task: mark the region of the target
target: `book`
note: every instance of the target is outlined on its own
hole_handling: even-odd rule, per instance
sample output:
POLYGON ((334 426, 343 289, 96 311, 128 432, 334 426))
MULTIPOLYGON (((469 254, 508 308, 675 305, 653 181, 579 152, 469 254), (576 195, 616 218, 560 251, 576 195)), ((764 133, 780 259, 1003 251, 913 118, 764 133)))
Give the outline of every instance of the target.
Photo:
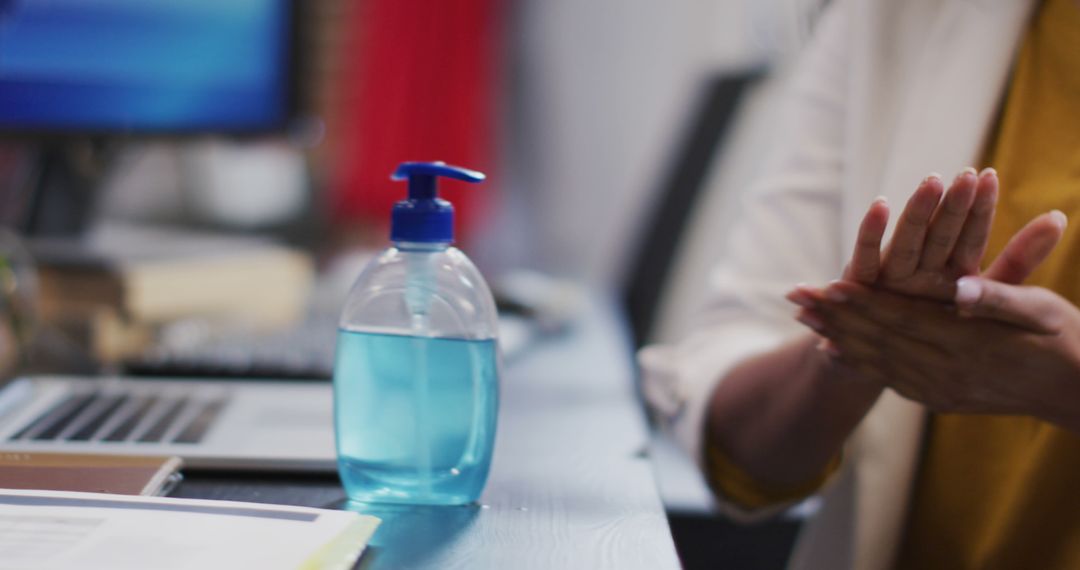
POLYGON ((116 363, 139 355, 153 345, 162 326, 183 319, 197 319, 204 323, 254 331, 277 331, 293 325, 305 315, 314 277, 313 260, 305 253, 263 238, 230 236, 117 223, 102 225, 80 240, 48 238, 32 240, 28 245, 38 265, 39 317, 103 363, 116 363))
POLYGON ((0 490, 0 534, 4 539, 0 569, 61 568, 132 570, 167 567, 172 570, 202 570, 208 568, 238 568, 346 570, 353 567, 380 523, 378 518, 353 512, 290 506, 224 501, 150 497, 128 497, 104 494, 38 491, 0 490))
POLYGON ((74 491, 149 496, 166 494, 180 479, 179 472, 182 462, 179 457, 129 456, 87 454, 9 452, 0 451, 0 489, 74 491))
POLYGON ((74 315, 99 313, 102 308, 109 308, 130 324, 153 324, 193 316, 209 316, 240 321, 249 326, 265 328, 283 327, 295 322, 305 311, 314 273, 312 260, 303 252, 260 238, 227 236, 126 224, 111 223, 97 228, 81 241, 39 239, 28 244, 38 264, 41 314, 45 320, 69 319, 74 315))

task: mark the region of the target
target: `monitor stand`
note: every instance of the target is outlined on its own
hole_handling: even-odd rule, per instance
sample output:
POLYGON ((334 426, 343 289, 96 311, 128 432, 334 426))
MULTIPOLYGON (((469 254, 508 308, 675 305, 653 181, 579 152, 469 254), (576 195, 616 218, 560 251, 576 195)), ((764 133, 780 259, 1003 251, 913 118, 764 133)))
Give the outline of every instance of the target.
POLYGON ((28 194, 19 229, 23 236, 34 238, 43 237, 80 238, 94 220, 98 191, 104 181, 113 153, 109 151, 113 145, 106 145, 102 140, 80 139, 55 142, 43 142, 37 149, 27 187, 28 194))

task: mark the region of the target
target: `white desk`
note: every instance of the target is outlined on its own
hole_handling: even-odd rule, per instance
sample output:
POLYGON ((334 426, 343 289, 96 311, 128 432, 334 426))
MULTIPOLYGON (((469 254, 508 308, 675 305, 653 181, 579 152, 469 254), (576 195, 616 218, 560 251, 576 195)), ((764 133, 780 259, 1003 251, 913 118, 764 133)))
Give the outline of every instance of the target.
MULTIPOLYGON (((542 342, 508 365, 503 379, 500 417, 492 472, 479 506, 371 508, 367 511, 385 519, 358 567, 368 569, 606 569, 676 569, 679 563, 646 451, 649 442, 646 424, 634 392, 632 351, 622 322, 612 303, 594 296, 585 316, 570 333, 542 342)), ((192 474, 173 495, 340 507, 345 494, 334 480, 296 477, 261 477, 237 474, 192 474)))

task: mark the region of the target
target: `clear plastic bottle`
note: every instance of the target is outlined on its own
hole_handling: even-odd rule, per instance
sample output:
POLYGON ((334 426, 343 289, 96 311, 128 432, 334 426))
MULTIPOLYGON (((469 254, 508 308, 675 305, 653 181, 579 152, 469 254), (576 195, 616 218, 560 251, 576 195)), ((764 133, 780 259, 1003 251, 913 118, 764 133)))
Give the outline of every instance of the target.
POLYGON ((486 481, 493 451, 498 401, 499 360, 497 342, 497 316, 490 290, 471 261, 452 245, 452 207, 436 197, 435 178, 441 175, 478 183, 483 174, 438 163, 404 163, 397 169, 394 179, 409 179, 409 199, 394 206, 392 246, 368 264, 353 286, 340 319, 334 375, 335 425, 339 472, 349 498, 354 501, 429 504, 464 504, 478 499, 486 481))

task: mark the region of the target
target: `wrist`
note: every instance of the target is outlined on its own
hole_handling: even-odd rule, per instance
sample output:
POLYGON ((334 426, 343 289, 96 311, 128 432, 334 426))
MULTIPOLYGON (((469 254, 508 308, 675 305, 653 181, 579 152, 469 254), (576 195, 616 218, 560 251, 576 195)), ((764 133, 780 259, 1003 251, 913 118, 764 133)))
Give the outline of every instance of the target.
POLYGON ((866 414, 884 391, 885 386, 861 373, 845 365, 836 358, 820 348, 821 338, 816 335, 810 335, 806 345, 804 355, 808 369, 814 371, 807 376, 808 390, 818 399, 826 403, 833 412, 857 422, 866 414))
POLYGON ((772 351, 749 359, 732 370, 714 393, 706 421, 713 442, 735 464, 759 481, 782 486, 804 482, 823 471, 837 456, 851 432, 872 405, 881 389, 863 382, 849 381, 848 377, 829 356, 816 348, 820 338, 814 334, 799 337, 772 351))

